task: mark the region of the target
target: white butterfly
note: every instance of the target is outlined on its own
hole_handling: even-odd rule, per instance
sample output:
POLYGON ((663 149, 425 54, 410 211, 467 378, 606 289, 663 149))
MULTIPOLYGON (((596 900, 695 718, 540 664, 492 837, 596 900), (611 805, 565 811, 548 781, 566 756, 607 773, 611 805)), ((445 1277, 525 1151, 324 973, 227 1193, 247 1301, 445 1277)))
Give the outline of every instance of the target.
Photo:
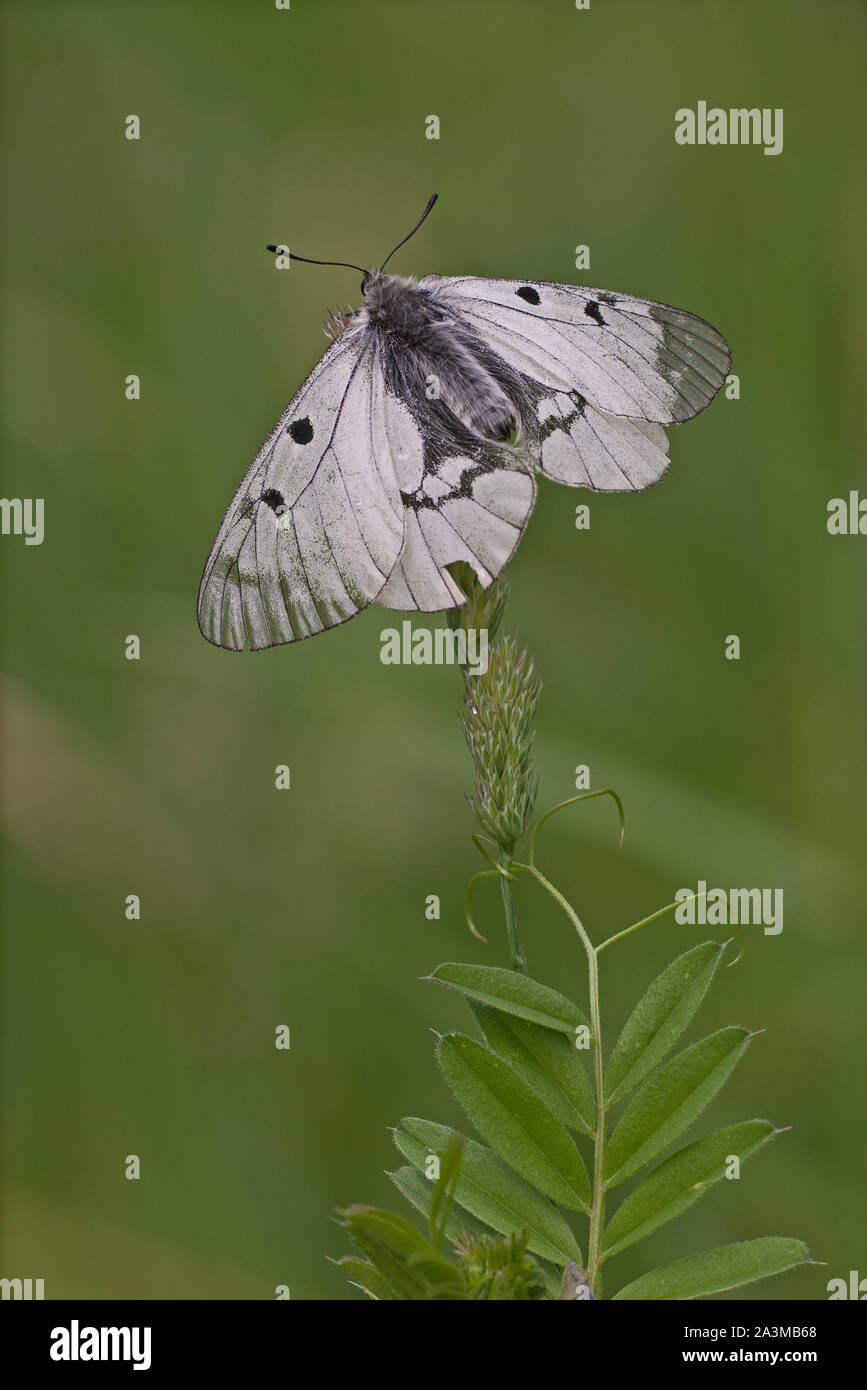
MULTIPOLYGON (((537 473, 564 484, 602 491, 641 490, 661 480, 669 464, 664 426, 686 421, 708 405, 726 378, 731 360, 727 342, 710 324, 682 310, 630 296, 551 282, 428 276, 418 281, 385 273, 381 268, 363 271, 364 307, 333 319, 334 341, 286 409, 250 467, 226 514, 205 568, 198 597, 198 620, 203 635, 218 647, 260 649, 301 639, 350 619, 374 600, 391 609, 430 612, 459 606, 465 598, 446 566, 467 560, 487 586, 511 558, 533 509, 537 473)), ((434 205, 434 194, 414 232, 434 205)))

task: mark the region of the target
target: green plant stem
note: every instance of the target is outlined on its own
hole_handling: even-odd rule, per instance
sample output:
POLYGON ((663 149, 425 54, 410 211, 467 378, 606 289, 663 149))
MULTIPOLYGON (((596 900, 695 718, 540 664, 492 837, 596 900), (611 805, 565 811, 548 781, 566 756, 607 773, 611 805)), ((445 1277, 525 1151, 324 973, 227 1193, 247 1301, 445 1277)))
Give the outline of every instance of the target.
POLYGON ((596 1100, 596 1123, 594 1135, 594 1154, 592 1196, 589 1217, 590 1224, 586 1275, 591 1290, 596 1298, 601 1297, 601 1272, 599 1256, 604 1220, 606 1190, 604 1178, 605 1132, 606 1107, 604 1085, 598 955, 580 919, 568 901, 534 865, 515 867, 530 872, 562 908, 575 928, 584 946, 588 963, 590 1010, 594 1049, 594 1069, 596 1100))
MULTIPOLYGON (((504 866, 508 872, 525 872, 531 874, 561 907, 573 925, 585 949, 588 965, 590 1011, 594 1050, 594 1071, 596 1110, 592 1194, 589 1214, 589 1235, 586 1276, 591 1290, 596 1298, 601 1297, 602 1279, 600 1252, 604 1223, 606 1192, 604 1169, 607 1105, 605 1100, 598 956, 602 950, 658 919, 678 906, 679 902, 672 903, 616 934, 594 947, 578 915, 563 894, 538 870, 532 859, 535 840, 535 834, 531 846, 531 860, 529 864, 505 862, 504 866)), ((506 889, 511 903, 511 884, 501 876, 501 888, 506 903, 506 889)))
MULTIPOLYGON (((511 881, 501 873, 500 878, 500 887, 512 960, 513 968, 526 975, 528 971, 526 957, 519 937, 511 881)), ((512 862, 506 851, 500 848, 499 861, 506 873, 510 873, 512 862)))
POLYGON ((590 992, 591 1022, 594 1034, 595 1054, 596 1125, 594 1139, 594 1160, 593 1185, 587 1264, 587 1275, 591 1290, 597 1299, 601 1296, 602 1273, 599 1258, 604 1221, 606 1190, 604 1179, 604 1167, 606 1128, 606 1105, 604 1087, 598 959, 597 952, 593 949, 588 956, 590 992))
POLYGON ((693 894, 688 898, 678 900, 667 905, 652 914, 604 940, 596 949, 597 954, 612 944, 628 936, 665 915, 667 913, 681 906, 685 903, 706 897, 707 893, 693 894))

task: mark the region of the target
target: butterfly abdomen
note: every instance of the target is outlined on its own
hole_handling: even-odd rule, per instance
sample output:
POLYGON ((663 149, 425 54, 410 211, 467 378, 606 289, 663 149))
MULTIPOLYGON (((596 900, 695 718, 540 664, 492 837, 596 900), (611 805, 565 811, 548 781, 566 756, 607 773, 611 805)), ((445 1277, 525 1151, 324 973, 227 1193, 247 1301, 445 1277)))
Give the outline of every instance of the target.
POLYGON ((413 375, 423 377, 427 399, 439 401, 475 435, 494 441, 504 441, 516 432, 518 421, 514 404, 498 380, 490 372, 475 341, 449 311, 415 281, 402 277, 382 275, 370 278, 365 294, 366 325, 380 336, 384 353, 397 359, 398 377, 410 376, 408 359, 412 359, 413 375))

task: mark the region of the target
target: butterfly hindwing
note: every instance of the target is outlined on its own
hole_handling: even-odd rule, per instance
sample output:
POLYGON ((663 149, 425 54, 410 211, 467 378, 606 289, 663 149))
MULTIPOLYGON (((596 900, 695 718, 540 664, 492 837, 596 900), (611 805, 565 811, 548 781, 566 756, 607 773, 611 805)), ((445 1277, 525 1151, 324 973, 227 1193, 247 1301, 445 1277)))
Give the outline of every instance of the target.
POLYGON ((705 321, 689 313, 650 300, 598 290, 548 282, 428 276, 421 283, 446 304, 510 366, 541 385, 560 392, 577 391, 596 408, 613 415, 663 424, 679 423, 692 417, 708 404, 725 380, 731 362, 727 341, 705 321))
MULTIPOLYGON (((462 604, 466 599, 446 568, 456 560, 471 563, 483 584, 489 585, 511 557, 532 512, 536 493, 532 461, 503 441, 483 436, 455 414, 447 380, 436 375, 437 389, 432 390, 431 364, 422 351, 413 352, 382 335, 376 343, 385 391, 395 394, 413 416, 423 443, 422 454, 407 456, 398 472, 405 513, 405 541, 398 563, 377 601, 390 609, 435 612, 462 604)), ((453 363, 460 361, 461 344, 448 337, 438 343, 440 359, 436 367, 441 374, 443 352, 453 363)), ((520 412, 529 408, 516 373, 509 374, 513 389, 521 397, 520 412)), ((469 376, 463 386, 469 392, 480 390, 469 376)))
POLYGON ((435 465, 428 463, 417 495, 406 496, 406 526, 404 547, 399 560, 378 601, 390 609, 432 612, 461 605, 466 599, 445 566, 463 559, 472 565, 484 585, 490 584, 509 560, 529 519, 535 500, 535 484, 531 472, 503 454, 496 464, 474 461, 472 444, 467 444, 465 454, 447 456, 435 465))
POLYGON ((540 454, 539 469, 546 478, 570 486, 580 486, 603 492, 642 490, 660 481, 669 467, 668 438, 662 426, 656 423, 616 416, 597 409, 579 394, 560 392, 540 397, 537 408, 540 431, 540 454))

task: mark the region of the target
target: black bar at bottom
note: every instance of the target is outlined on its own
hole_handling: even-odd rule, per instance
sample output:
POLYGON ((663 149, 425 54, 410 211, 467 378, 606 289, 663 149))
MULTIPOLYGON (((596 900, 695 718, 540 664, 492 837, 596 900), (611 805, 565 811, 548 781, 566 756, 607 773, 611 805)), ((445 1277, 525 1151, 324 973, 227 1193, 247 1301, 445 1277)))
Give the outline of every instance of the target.
POLYGON ((490 1371, 504 1354, 517 1381, 521 1374, 514 1358, 519 1346, 535 1364, 534 1381, 556 1351, 561 1372, 569 1365, 577 1377, 596 1354, 620 1374, 632 1369, 663 1374, 680 1366, 701 1375, 707 1367, 797 1366, 821 1372, 824 1377, 857 1362, 863 1325, 854 1307, 841 1302, 573 1302, 548 1322, 549 1313, 528 1314, 528 1322, 516 1325, 514 1313, 503 1312, 508 1322, 477 1322, 456 1310, 457 1323, 442 1323, 448 1307, 400 1313, 361 1302, 88 1301, 16 1302, 2 1306, 3 1364, 56 1377, 99 1377, 101 1371, 158 1379, 166 1373, 243 1374, 296 1374, 303 1367, 304 1383, 331 1380, 338 1368, 393 1375, 398 1355, 406 1373, 414 1368, 453 1379, 458 1367, 490 1371), (406 1330, 419 1334, 414 1352, 406 1350, 406 1330), (449 1344, 453 1330, 461 1334, 460 1345, 449 1344))

